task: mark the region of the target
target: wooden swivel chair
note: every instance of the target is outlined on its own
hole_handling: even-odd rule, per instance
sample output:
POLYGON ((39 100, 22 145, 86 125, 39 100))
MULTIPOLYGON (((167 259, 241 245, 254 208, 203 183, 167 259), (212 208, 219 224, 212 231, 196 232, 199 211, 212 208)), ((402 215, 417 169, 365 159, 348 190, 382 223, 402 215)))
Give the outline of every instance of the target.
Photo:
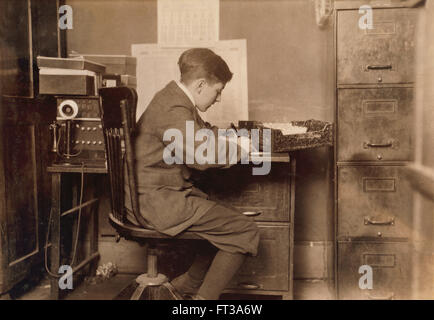
POLYGON ((170 237, 155 230, 149 226, 139 212, 139 204, 136 186, 134 154, 131 138, 134 134, 137 102, 137 93, 133 88, 125 87, 115 87, 113 88, 103 88, 99 90, 102 101, 101 105, 102 123, 105 140, 107 162, 111 191, 111 211, 109 215, 109 222, 117 231, 120 236, 126 239, 138 241, 147 245, 147 273, 137 277, 134 283, 123 290, 118 296, 124 298, 129 295, 132 300, 143 299, 145 290, 150 297, 172 300, 182 299, 169 282, 166 276, 157 271, 157 260, 158 244, 175 239, 185 239, 204 240, 192 232, 184 232, 175 237, 170 237), (124 205, 124 165, 127 165, 128 179, 130 189, 132 208, 135 217, 142 227, 139 227, 128 222, 124 205))

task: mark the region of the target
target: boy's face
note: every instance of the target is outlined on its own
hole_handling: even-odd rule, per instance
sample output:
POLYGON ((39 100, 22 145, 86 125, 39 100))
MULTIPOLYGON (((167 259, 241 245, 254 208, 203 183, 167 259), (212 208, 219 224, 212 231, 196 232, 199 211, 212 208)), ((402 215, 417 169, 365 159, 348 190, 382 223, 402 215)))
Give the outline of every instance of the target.
POLYGON ((197 108, 201 111, 204 112, 209 108, 216 102, 220 102, 221 97, 221 93, 225 86, 223 83, 219 82, 213 83, 208 81, 204 79, 200 79, 197 84, 194 96, 197 108))

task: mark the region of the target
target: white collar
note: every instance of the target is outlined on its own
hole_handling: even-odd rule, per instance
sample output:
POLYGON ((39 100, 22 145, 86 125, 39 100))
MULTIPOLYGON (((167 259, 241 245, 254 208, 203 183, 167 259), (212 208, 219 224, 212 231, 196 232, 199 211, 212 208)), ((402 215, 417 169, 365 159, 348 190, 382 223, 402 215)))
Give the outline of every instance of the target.
POLYGON ((176 81, 176 83, 183 91, 188 97, 192 103, 194 105, 192 106, 196 106, 196 104, 194 98, 188 89, 184 84, 179 81, 176 81))

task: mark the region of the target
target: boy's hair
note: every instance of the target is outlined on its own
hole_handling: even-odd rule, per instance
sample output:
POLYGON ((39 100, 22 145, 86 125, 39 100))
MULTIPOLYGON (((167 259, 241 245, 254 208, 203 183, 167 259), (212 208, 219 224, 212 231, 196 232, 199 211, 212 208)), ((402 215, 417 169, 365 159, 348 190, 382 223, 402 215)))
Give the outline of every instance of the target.
POLYGON ((213 83, 220 82, 225 84, 231 80, 233 75, 225 61, 211 50, 206 48, 193 48, 182 53, 178 61, 178 65, 181 73, 181 82, 188 83, 195 79, 204 78, 213 83))

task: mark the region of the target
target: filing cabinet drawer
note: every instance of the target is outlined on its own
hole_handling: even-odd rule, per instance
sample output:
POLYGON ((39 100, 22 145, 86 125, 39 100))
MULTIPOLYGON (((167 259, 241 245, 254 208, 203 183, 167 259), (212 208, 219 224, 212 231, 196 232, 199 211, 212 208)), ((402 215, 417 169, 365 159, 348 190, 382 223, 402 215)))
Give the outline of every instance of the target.
POLYGON ((289 226, 259 225, 261 239, 259 245, 257 257, 248 257, 238 272, 228 286, 229 289, 252 290, 282 290, 284 291, 289 289, 289 253, 290 249, 289 234, 289 226))
POLYGON ((208 185, 206 189, 212 200, 216 200, 234 207, 243 212, 260 213, 253 218, 257 221, 284 222, 289 221, 290 205, 290 168, 288 163, 273 163, 269 175, 252 175, 252 166, 248 165, 238 165, 228 169, 216 171, 208 178, 212 185, 208 185))
POLYGON ((397 9, 373 9, 372 14, 373 20, 372 28, 359 28, 359 21, 363 15, 357 10, 338 11, 337 24, 337 76, 338 84, 359 84, 382 83, 409 83, 414 81, 414 68, 415 44, 414 37, 417 18, 417 10, 401 8, 397 9))
POLYGON ((383 160, 406 161, 411 160, 413 152, 413 113, 412 109, 413 103, 413 88, 380 88, 378 89, 339 89, 338 94, 338 161, 373 160, 383 160))
POLYGON ((409 299, 411 292, 410 282, 411 278, 410 269, 409 244, 406 242, 392 242, 348 241, 348 242, 338 242, 338 277, 339 299, 357 300, 364 299, 382 300, 403 299, 409 299), (368 276, 367 270, 362 270, 359 274, 359 269, 363 264, 372 267, 372 288, 361 289, 370 282, 362 279, 362 288, 359 287, 359 278, 368 276))
POLYGON ((411 235, 412 190, 410 185, 404 178, 402 166, 338 166, 338 239, 344 239, 350 237, 407 238, 411 235))

